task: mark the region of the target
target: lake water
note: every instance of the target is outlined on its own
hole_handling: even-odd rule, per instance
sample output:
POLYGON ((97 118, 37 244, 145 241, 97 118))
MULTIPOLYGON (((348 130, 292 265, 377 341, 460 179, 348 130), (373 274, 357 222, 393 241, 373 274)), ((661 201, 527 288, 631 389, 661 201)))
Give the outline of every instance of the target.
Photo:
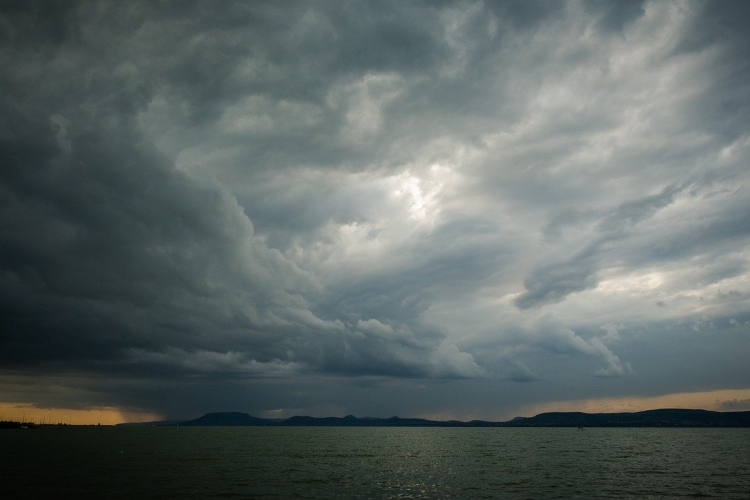
POLYGON ((591 428, 581 432, 573 428, 333 428, 209 427, 76 427, 66 428, 0 430, 0 498, 56 497, 99 498, 555 498, 656 498, 675 497, 750 498, 750 429, 673 429, 591 428))

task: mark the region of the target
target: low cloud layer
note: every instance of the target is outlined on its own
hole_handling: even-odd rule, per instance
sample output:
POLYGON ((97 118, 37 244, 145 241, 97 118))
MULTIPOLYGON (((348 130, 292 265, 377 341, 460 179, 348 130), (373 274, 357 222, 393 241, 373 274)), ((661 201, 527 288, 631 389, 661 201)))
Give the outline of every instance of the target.
POLYGON ((122 407, 183 418, 220 408, 253 412, 495 416, 556 401, 749 388, 750 317, 749 254, 750 66, 749 8, 742 2, 409 2, 289 3, 173 2, 6 2, 0 9, 0 375, 5 400, 53 407, 122 407))

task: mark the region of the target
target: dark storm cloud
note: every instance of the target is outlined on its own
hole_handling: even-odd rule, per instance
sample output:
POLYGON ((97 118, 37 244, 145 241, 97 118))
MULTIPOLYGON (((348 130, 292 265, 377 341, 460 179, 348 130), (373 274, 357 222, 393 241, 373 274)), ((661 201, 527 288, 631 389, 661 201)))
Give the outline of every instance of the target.
MULTIPOLYGON (((122 62, 123 54, 99 54, 96 45, 102 32, 60 46, 76 16, 51 14, 41 8, 11 13, 32 26, 56 21, 62 25, 50 35, 51 53, 39 59, 25 59, 34 46, 25 44, 5 50, 4 58, 15 71, 6 73, 2 149, 3 236, 0 248, 3 263, 4 363, 23 366, 51 362, 118 362, 139 371, 163 367, 169 371, 247 376, 292 372, 301 367, 347 373, 389 373, 408 376, 471 376, 481 372, 470 359, 435 340, 423 341, 406 329, 390 337, 348 327, 334 317, 327 322, 311 314, 307 300, 320 292, 316 279, 253 236, 255 229, 233 197, 217 184, 200 184, 175 168, 138 129, 136 118, 160 83, 158 76, 145 73, 155 61, 122 62)), ((212 63, 191 73, 192 61, 180 61, 186 67, 169 68, 160 77, 169 79, 171 70, 180 73, 180 85, 191 90, 191 118, 198 107, 215 105, 196 96, 221 90, 204 87, 225 78, 227 73, 212 63)), ((73 10, 81 16, 101 15, 111 23, 122 8, 136 18, 128 27, 148 31, 149 16, 109 4, 83 4, 73 10)), ((227 56, 226 51, 212 47, 206 53, 227 56)), ((21 28, 13 42, 28 34, 21 28)), ((231 26, 248 28, 244 21, 231 26)), ((220 16, 221 27, 230 21, 220 16)))
POLYGON ((526 292, 517 298, 515 302, 520 309, 526 309, 537 305, 564 300, 569 294, 594 287, 599 283, 595 276, 596 268, 592 262, 592 255, 589 251, 583 255, 575 257, 572 261, 550 266, 534 271, 524 282, 526 292))
MULTIPOLYGON (((3 2, 0 17, 0 366, 21 378, 44 374, 28 398, 72 405, 130 406, 179 413, 180 403, 205 412, 244 397, 248 409, 342 409, 350 400, 360 408, 393 407, 392 413, 440 411, 437 395, 450 394, 452 408, 473 395, 477 411, 492 412, 488 396, 501 388, 511 401, 530 403, 567 391, 575 398, 654 392, 643 375, 671 380, 659 390, 684 391, 700 388, 694 378, 680 386, 681 362, 668 356, 660 366, 647 355, 665 331, 683 330, 683 344, 699 351, 710 324, 720 332, 712 361, 743 341, 739 331, 747 311, 748 229, 748 62, 747 7, 741 2, 561 2, 3 2)), ((726 368, 711 383, 746 387, 750 380, 741 370, 726 368)), ((8 393, 23 394, 23 381, 7 378, 8 393)))

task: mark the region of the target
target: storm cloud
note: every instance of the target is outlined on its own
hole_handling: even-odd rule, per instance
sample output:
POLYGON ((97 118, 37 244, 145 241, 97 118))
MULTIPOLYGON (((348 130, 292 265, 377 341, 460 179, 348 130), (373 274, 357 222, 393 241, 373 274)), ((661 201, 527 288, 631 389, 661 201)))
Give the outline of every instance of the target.
POLYGON ((54 407, 117 407, 180 418, 225 408, 263 415, 339 412, 378 416, 451 414, 495 418, 532 404, 566 400, 750 388, 750 301, 750 197, 747 191, 750 178, 750 9, 742 2, 581 2, 560 2, 3 2, 0 11, 0 374, 3 401, 54 407), (683 376, 689 358, 696 375, 683 376))

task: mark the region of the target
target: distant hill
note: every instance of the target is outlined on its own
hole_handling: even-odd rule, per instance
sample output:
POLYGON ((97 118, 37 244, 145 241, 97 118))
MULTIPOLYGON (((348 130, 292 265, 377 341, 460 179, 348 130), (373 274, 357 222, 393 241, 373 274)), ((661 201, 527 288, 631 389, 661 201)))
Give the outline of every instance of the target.
POLYGON ((277 421, 255 417, 245 413, 235 412, 222 412, 220 413, 208 413, 194 420, 179 422, 178 426, 263 426, 276 425, 277 421))
POLYGON ((343 417, 326 417, 294 416, 283 420, 258 418, 245 413, 235 412, 209 413, 193 420, 177 422, 173 421, 152 422, 137 424, 119 424, 123 425, 162 425, 197 426, 337 426, 360 427, 750 427, 750 411, 738 412, 717 412, 702 410, 680 409, 661 409, 630 413, 606 413, 556 412, 544 413, 531 417, 518 417, 506 422, 495 422, 476 420, 466 422, 453 420, 447 421, 439 421, 416 418, 401 418, 396 416, 388 418, 358 417, 351 415, 343 417))
POLYGON ((358 418, 351 415, 348 415, 342 418, 338 417, 326 417, 322 418, 306 416, 297 416, 291 417, 278 423, 279 426, 342 426, 375 427, 458 427, 481 426, 497 426, 498 423, 479 421, 464 422, 452 420, 450 421, 437 421, 415 418, 401 418, 396 416, 388 418, 376 418, 370 417, 358 418))
POLYGON ((590 427, 750 427, 750 411, 738 412, 717 412, 704 410, 682 409, 658 409, 631 413, 601 413, 591 414, 576 412, 558 412, 544 413, 529 418, 513 420, 502 425, 509 427, 573 427, 577 426, 590 427))

